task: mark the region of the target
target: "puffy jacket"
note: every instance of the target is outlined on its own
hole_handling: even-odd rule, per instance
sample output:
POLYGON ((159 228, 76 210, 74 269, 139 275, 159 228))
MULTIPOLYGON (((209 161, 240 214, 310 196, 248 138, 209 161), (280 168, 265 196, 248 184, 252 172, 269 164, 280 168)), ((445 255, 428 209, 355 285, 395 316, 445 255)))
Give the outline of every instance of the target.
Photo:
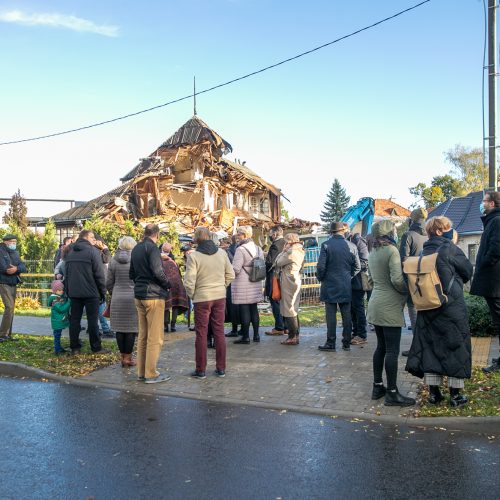
POLYGON ((68 297, 73 298, 100 298, 104 300, 106 291, 105 284, 105 270, 99 250, 92 245, 88 240, 79 238, 72 246, 65 260, 66 273, 65 274, 65 287, 68 297))
POLYGON ((0 284, 5 284, 15 286, 21 282, 19 274, 26 272, 26 266, 21 260, 19 254, 16 250, 9 250, 3 242, 0 246, 0 284), (11 265, 17 267, 17 272, 14 274, 7 274, 7 270, 11 265))
POLYGON ((500 298, 500 208, 496 208, 482 217, 484 231, 481 237, 480 245, 476 260, 476 266, 474 276, 471 287, 471 294, 485 297, 500 298))
POLYGON ((134 281, 134 295, 136 299, 144 300, 151 299, 166 299, 171 285, 165 275, 162 264, 160 251, 153 241, 148 237, 146 237, 132 250, 129 274, 130 279, 134 281))
POLYGON ((69 313, 71 305, 70 299, 64 295, 60 296, 56 294, 52 294, 49 296, 48 303, 49 307, 51 307, 51 326, 53 330, 61 330, 69 327, 69 313))
POLYGON ((253 304, 263 301, 262 285, 264 284, 260 281, 256 282, 251 282, 248 275, 250 264, 254 257, 258 256, 264 258, 263 250, 251 240, 244 240, 237 248, 233 262, 233 267, 235 275, 235 280, 231 283, 232 300, 233 304, 253 304))
POLYGON ((352 278, 360 272, 361 267, 357 249, 355 245, 349 242, 341 235, 334 235, 322 245, 317 266, 317 279, 321 282, 320 295, 320 300, 329 303, 346 303, 351 301, 352 295, 352 278))

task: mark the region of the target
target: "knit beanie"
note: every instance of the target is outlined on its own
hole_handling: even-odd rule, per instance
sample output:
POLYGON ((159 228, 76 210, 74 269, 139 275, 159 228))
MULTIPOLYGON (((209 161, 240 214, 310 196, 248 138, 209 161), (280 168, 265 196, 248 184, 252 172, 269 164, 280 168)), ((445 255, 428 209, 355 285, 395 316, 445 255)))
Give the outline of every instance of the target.
POLYGON ((426 220, 428 216, 428 211, 424 208, 417 208, 412 211, 410 215, 410 218, 412 222, 417 222, 421 220, 426 220))
POLYGON ((64 291, 64 283, 60 280, 54 280, 51 285, 52 292, 55 293, 59 291, 64 291))

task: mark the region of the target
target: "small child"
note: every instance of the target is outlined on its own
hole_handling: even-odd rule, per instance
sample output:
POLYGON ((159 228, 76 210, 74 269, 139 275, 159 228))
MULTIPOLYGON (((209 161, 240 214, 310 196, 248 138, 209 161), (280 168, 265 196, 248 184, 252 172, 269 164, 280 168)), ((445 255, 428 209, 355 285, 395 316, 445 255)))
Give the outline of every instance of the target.
POLYGON ((60 280, 54 280, 51 285, 52 293, 49 298, 48 303, 49 307, 51 307, 51 326, 53 330, 54 340, 54 349, 56 356, 67 352, 61 345, 61 334, 63 329, 69 327, 69 321, 70 299, 64 295, 64 283, 60 280))

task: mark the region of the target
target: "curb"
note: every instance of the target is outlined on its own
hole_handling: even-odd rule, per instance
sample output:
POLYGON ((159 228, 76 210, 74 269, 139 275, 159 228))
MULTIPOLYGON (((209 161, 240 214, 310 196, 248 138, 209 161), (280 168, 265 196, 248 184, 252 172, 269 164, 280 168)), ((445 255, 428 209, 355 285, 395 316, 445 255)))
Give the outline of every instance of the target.
POLYGON ((457 431, 468 432, 477 434, 498 435, 500 427, 500 417, 414 417, 390 415, 377 415, 368 413, 287 405, 220 397, 216 399, 209 396, 186 394, 165 390, 152 389, 146 386, 130 387, 126 388, 112 383, 97 382, 89 380, 57 375, 49 372, 22 364, 7 362, 0 362, 0 376, 15 378, 28 378, 34 380, 53 381, 59 383, 69 384, 84 387, 101 388, 159 396, 254 407, 313 415, 351 419, 355 418, 361 421, 368 421, 395 425, 404 425, 417 428, 433 428, 445 431, 457 431))

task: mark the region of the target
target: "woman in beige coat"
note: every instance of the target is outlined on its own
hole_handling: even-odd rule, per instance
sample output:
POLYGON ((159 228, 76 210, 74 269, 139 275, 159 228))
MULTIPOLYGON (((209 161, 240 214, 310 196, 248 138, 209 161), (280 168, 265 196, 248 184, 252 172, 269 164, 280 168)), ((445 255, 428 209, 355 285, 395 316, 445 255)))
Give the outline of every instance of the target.
POLYGON ((279 276, 281 289, 280 312, 283 317, 285 323, 285 327, 288 331, 288 339, 282 342, 283 345, 299 345, 299 320, 298 316, 299 308, 301 284, 301 270, 305 255, 305 251, 297 233, 290 233, 284 236, 285 241, 285 245, 282 252, 277 257, 275 263, 275 269, 279 276))

